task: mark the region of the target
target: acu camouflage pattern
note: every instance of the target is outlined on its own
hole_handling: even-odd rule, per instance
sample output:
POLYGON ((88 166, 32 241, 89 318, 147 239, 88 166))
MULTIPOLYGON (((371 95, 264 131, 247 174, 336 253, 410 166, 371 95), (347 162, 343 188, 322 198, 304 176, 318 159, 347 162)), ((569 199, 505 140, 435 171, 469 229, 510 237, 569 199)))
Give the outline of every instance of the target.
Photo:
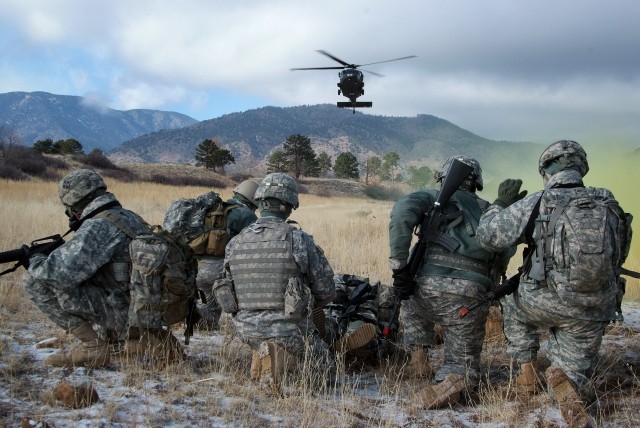
MULTIPOLYGON (((298 320, 286 315, 283 310, 274 309, 272 310, 240 310, 233 318, 234 325, 242 341, 248 344, 253 350, 257 351, 260 343, 266 340, 273 341, 294 355, 303 356, 305 351, 305 342, 310 344, 312 352, 325 367, 333 367, 333 361, 329 352, 328 346, 317 334, 312 320, 308 317, 302 320, 298 320)), ((291 232, 291 252, 297 268, 296 276, 303 279, 310 288, 315 307, 322 307, 334 298, 335 286, 333 279, 334 273, 322 251, 314 242, 312 237, 301 230, 293 228, 291 232)), ((255 233, 247 227, 237 236, 232 239, 227 246, 225 258, 225 267, 227 277, 235 282, 234 273, 230 263, 235 257, 235 252, 241 248, 241 238, 243 234, 255 233)), ((286 225, 283 219, 275 217, 261 217, 250 228, 259 228, 268 225, 273 228, 277 224, 286 225)))
POLYGON ((58 194, 62 203, 67 206, 73 206, 90 194, 99 189, 108 189, 102 178, 94 171, 87 169, 79 169, 72 172, 63 178, 59 184, 58 189, 58 194))
POLYGON ((295 209, 297 209, 299 205, 297 182, 291 177, 283 173, 272 173, 264 177, 256 191, 254 197, 255 200, 261 200, 269 198, 274 198, 290 205, 295 209))
POLYGON ((137 235, 130 244, 130 251, 132 263, 131 284, 131 305, 129 317, 130 326, 146 329, 159 329, 183 321, 187 316, 191 305, 196 297, 196 285, 197 263, 187 247, 178 245, 171 236, 159 227, 144 234, 137 235))
MULTIPOLYGON (((47 256, 37 254, 31 257, 30 266, 24 280, 27 292, 38 308, 44 312, 51 320, 63 329, 72 330, 88 321, 99 325, 106 331, 122 338, 126 333, 129 305, 129 278, 121 276, 122 270, 128 273, 130 264, 129 249, 130 237, 111 221, 101 217, 86 219, 71 239, 47 256)), ((114 208, 107 211, 116 214, 133 232, 140 233, 146 230, 147 225, 141 217, 130 211, 120 208, 114 208)), ((116 200, 114 194, 106 193, 93 200, 82 212, 83 218, 97 209, 116 200)))
POLYGON ((485 333, 485 325, 489 308, 484 304, 463 318, 456 316, 460 307, 478 303, 483 294, 479 292, 484 286, 471 280, 441 276, 420 276, 418 280, 416 291, 413 297, 403 302, 401 314, 402 328, 402 339, 404 347, 408 349, 419 347, 433 347, 435 343, 434 329, 436 324, 441 325, 445 331, 443 348, 444 352, 444 364, 436 371, 434 381, 441 382, 447 375, 454 374, 467 376, 469 386, 477 385, 480 375, 480 359, 485 333), (469 295, 460 295, 459 290, 467 290, 469 295), (456 290, 456 293, 449 293, 445 290, 456 290))
POLYGON ((233 254, 227 258, 229 269, 233 277, 235 292, 239 310, 245 310, 284 309, 284 299, 286 286, 290 279, 298 276, 298 268, 292 255, 292 231, 296 228, 284 222, 257 222, 248 227, 245 231, 236 236, 233 254))
MULTIPOLYGON (((604 287, 601 300, 598 304, 573 303, 563 300, 546 280, 538 281, 530 277, 525 266, 518 290, 503 300, 503 307, 505 314, 505 333, 508 339, 507 352, 520 363, 536 360, 539 347, 540 327, 549 329, 553 333, 549 342, 549 357, 552 363, 560 367, 576 384, 587 399, 593 393, 588 383, 597 362, 597 357, 605 327, 615 314, 617 286, 604 287)), ((515 244, 527 243, 525 230, 542 192, 537 192, 504 209, 494 204, 483 214, 478 231, 478 241, 488 249, 497 251, 515 244)), ((569 169, 556 173, 548 179, 545 186, 547 190, 563 186, 582 186, 582 175, 578 171, 569 169)), ((626 221, 618 226, 619 260, 611 260, 611 264, 622 263, 627 256, 629 244, 627 240, 631 235, 630 224, 626 221)), ((620 218, 625 218, 624 213, 611 193, 605 189, 594 189, 620 218)), ((545 208, 541 201, 541 211, 545 208)))

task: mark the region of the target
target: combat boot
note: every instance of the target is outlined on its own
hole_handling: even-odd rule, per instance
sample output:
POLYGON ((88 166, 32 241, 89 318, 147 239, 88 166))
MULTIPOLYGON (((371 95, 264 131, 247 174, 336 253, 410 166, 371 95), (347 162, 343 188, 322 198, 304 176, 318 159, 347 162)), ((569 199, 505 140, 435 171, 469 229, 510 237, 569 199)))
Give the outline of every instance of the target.
POLYGON ((334 351, 338 353, 343 352, 348 352, 364 346, 376 337, 377 332, 375 324, 366 323, 359 326, 352 332, 347 334, 334 343, 334 351))
POLYGON ((431 385, 423 389, 421 393, 423 404, 427 410, 440 408, 457 403, 459 401, 461 393, 465 388, 464 376, 456 374, 450 374, 442 381, 435 385, 431 385))
POLYGON ((405 378, 429 378, 433 377, 433 370, 429 362, 428 348, 420 346, 413 349, 410 355, 410 359, 404 371, 403 376, 405 378))
POLYGON ((146 329, 141 331, 140 338, 128 339, 125 345, 125 352, 130 357, 148 357, 153 361, 161 365, 177 363, 186 360, 186 355, 181 345, 175 336, 169 331, 161 329, 146 329))
POLYGON ((258 380, 260 379, 261 371, 261 359, 257 351, 253 351, 252 353, 252 357, 250 369, 250 376, 251 380, 258 380))
POLYGON ((551 365, 546 371, 547 382, 551 388, 560 408, 561 413, 564 419, 570 428, 581 428, 590 426, 589 419, 588 408, 580 396, 573 383, 564 372, 563 370, 556 366, 551 365))
POLYGON ((268 391, 277 396, 281 396, 281 386, 284 374, 290 372, 297 370, 298 366, 298 362, 296 357, 274 342, 265 342, 261 343, 257 353, 260 359, 260 382, 263 388, 268 391))
POLYGON ((106 366, 110 361, 110 349, 108 343, 99 337, 89 322, 86 322, 75 329, 70 331, 75 337, 81 341, 83 347, 71 350, 68 354, 63 352, 50 355, 45 360, 46 365, 61 367, 83 366, 85 365, 93 368, 106 366))
POLYGON ((541 382, 537 372, 536 367, 532 362, 527 362, 520 365, 520 371, 516 379, 516 390, 521 393, 526 394, 534 394, 541 391, 541 382))

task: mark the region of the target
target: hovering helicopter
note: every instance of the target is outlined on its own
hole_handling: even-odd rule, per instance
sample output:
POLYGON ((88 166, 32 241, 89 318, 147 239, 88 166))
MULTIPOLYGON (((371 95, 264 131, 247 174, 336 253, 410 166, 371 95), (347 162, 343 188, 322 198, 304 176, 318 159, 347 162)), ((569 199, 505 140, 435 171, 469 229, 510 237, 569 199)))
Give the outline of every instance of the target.
MULTIPOLYGON (((300 70, 323 70, 336 69, 341 70, 338 74, 340 80, 337 84, 338 88, 338 95, 342 95, 350 100, 347 102, 337 102, 337 107, 342 108, 352 108, 355 115, 355 108, 372 107, 373 103, 370 101, 357 101, 357 98, 364 95, 364 75, 362 71, 358 70, 359 67, 413 58, 416 56, 414 55, 398 58, 359 65, 355 64, 350 64, 342 60, 323 50, 316 51, 343 65, 342 66, 299 68, 292 68, 291 71, 300 70)), ((373 75, 380 77, 385 77, 381 74, 367 70, 363 70, 373 75)))

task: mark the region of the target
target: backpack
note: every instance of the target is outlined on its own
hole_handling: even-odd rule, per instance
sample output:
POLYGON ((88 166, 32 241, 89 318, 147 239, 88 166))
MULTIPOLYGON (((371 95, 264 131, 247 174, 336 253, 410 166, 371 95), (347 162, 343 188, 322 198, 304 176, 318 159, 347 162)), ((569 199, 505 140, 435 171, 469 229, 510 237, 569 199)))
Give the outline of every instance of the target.
POLYGON ((238 206, 224 203, 216 192, 209 192, 195 198, 183 198, 173 201, 168 209, 163 222, 163 229, 172 234, 181 244, 189 246, 195 255, 211 255, 220 257, 224 255, 225 248, 229 238, 227 231, 227 218, 229 211, 238 206))
POLYGON ((197 261, 188 247, 181 244, 159 226, 152 226, 148 233, 136 235, 131 242, 129 247, 132 264, 131 275, 131 292, 133 309, 138 319, 139 328, 158 328, 163 324, 169 326, 187 320, 187 329, 184 342, 188 344, 188 339, 192 332, 194 306, 198 293, 196 284, 197 268, 197 261))
POLYGON ((620 254, 618 231, 620 218, 614 208, 618 205, 607 190, 580 187, 568 189, 549 189, 543 193, 545 213, 541 213, 537 220, 541 225, 536 228, 535 238, 537 255, 544 254, 544 267, 548 285, 555 289, 560 298, 569 303, 591 306, 596 306, 605 302, 609 293, 609 287, 616 284, 616 268, 620 254))

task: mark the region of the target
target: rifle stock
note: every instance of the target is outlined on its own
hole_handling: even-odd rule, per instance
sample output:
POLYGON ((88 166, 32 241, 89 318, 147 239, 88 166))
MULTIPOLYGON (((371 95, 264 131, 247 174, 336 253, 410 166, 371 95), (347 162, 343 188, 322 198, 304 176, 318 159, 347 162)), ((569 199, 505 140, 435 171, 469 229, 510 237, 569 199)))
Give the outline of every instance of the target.
POLYGON ((491 304, 492 301, 498 300, 507 295, 509 295, 516 291, 519 285, 521 274, 521 269, 518 273, 507 279, 498 287, 494 290, 487 293, 486 297, 479 302, 469 306, 464 306, 460 308, 458 314, 460 318, 463 318, 474 310, 482 306, 491 304))

